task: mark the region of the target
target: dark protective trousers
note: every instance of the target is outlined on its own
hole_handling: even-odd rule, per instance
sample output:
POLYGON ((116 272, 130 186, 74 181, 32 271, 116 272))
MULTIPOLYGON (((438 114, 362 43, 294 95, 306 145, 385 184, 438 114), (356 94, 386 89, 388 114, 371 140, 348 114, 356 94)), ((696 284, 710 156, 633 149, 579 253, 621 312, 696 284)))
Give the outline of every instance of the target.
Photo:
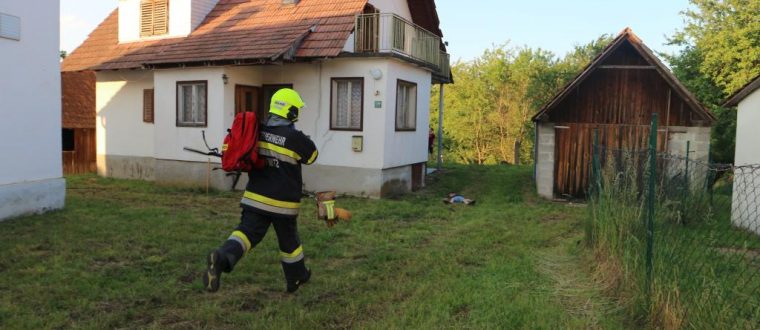
POLYGON ((243 207, 240 224, 221 248, 222 252, 227 258, 227 264, 224 270, 230 273, 234 266, 245 254, 254 249, 267 233, 270 223, 274 226, 278 241, 282 266, 286 280, 290 282, 300 280, 306 277, 307 270, 305 266, 303 250, 298 234, 296 216, 276 216, 260 213, 243 207))

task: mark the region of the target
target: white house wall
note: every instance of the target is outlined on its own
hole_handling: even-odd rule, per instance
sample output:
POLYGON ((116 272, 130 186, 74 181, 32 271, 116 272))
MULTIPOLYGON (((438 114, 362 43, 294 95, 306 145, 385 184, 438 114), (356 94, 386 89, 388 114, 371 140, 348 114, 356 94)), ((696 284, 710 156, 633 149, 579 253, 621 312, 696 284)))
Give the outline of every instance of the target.
POLYGON ((740 166, 754 164, 760 164, 760 143, 758 143, 758 137, 757 132, 760 125, 760 88, 745 98, 738 106, 736 134, 735 161, 735 165, 740 166))
POLYGON ((760 126, 760 90, 756 90, 738 104, 737 124, 736 131, 735 163, 733 192, 732 203, 732 220, 736 225, 753 231, 760 235, 760 144, 757 137, 757 131, 760 126))
POLYGON ((118 11, 118 34, 120 43, 140 40, 140 0, 119 0, 118 11))
POLYGON ((368 2, 376 8, 379 9, 381 13, 394 13, 399 16, 411 22, 412 19, 407 0, 372 0, 368 2))
POLYGON ((384 158, 383 168, 390 168, 412 164, 426 162, 428 157, 428 151, 427 147, 429 128, 431 72, 397 60, 389 60, 387 69, 384 107, 386 111, 385 116, 386 128, 384 158), (396 95, 397 83, 399 79, 417 84, 417 98, 416 131, 395 131, 396 109, 396 95))
POLYGON ((320 153, 316 164, 323 165, 381 169, 383 164, 384 144, 383 138, 386 128, 385 113, 386 109, 384 76, 380 81, 373 80, 369 73, 371 69, 378 68, 387 73, 387 59, 335 59, 312 65, 306 64, 266 67, 263 75, 265 84, 292 83, 295 90, 299 92, 307 106, 302 112, 296 127, 312 138, 320 153), (330 130, 330 91, 332 78, 346 78, 349 77, 364 77, 363 131, 340 131, 330 130), (354 135, 363 136, 363 152, 352 152, 351 141, 354 135), (383 100, 383 108, 374 109, 374 99, 383 100), (376 91, 381 94, 377 97, 373 96, 376 91))
MULTIPOLYGON (((171 0, 169 3, 169 29, 168 34, 158 37, 150 37, 153 38, 180 37, 189 35, 205 18, 208 13, 214 8, 218 0, 171 0)), ((141 39, 140 34, 140 4, 141 0, 119 0, 119 43, 138 41, 141 39)))
POLYGON ((153 73, 149 71, 111 71, 96 73, 96 146, 97 172, 102 175, 125 178, 154 179, 152 158, 154 151, 154 124, 143 122, 143 89, 153 89, 153 73))
POLYGON ((0 38, 0 115, 0 149, 4 154, 0 169, 0 219, 64 207, 65 182, 62 176, 61 119, 61 94, 59 64, 59 6, 56 0, 32 1, 0 1, 0 13, 20 18, 20 40, 0 38))
POLYGON ((169 3, 169 25, 168 36, 187 36, 192 30, 191 26, 192 22, 192 0, 171 0, 169 3))
POLYGON ((152 71, 114 71, 112 72, 97 72, 96 93, 96 155, 103 155, 152 157, 154 153, 154 124, 143 122, 143 90, 154 88, 152 71))
MULTIPOLYGON (((215 139, 219 146, 226 133, 226 128, 224 120, 224 87, 222 77, 224 73, 224 68, 195 68, 193 69, 181 69, 159 70, 154 72, 155 94, 155 124, 156 134, 152 142, 155 146, 154 158, 160 159, 203 162, 207 162, 209 157, 184 151, 183 146, 192 147, 201 150, 205 149, 201 131, 205 131, 209 143, 213 144, 215 139), (177 117, 177 84, 181 81, 207 81, 207 127, 177 127, 176 123, 177 117)), ((219 159, 215 158, 211 162, 220 163, 219 159)))

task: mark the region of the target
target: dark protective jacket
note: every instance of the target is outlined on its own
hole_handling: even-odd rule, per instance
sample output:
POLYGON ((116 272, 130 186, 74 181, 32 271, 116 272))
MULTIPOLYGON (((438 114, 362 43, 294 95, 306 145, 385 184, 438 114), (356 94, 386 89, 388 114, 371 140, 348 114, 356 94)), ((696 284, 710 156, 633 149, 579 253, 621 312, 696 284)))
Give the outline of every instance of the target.
POLYGON ((269 125, 261 127, 258 144, 259 148, 259 155, 265 160, 266 164, 263 169, 249 171, 249 180, 243 197, 241 201, 241 206, 256 211, 279 216, 297 216, 299 210, 302 193, 302 183, 301 164, 311 164, 316 160, 318 153, 315 144, 304 134, 295 128, 293 124, 273 126, 269 125))

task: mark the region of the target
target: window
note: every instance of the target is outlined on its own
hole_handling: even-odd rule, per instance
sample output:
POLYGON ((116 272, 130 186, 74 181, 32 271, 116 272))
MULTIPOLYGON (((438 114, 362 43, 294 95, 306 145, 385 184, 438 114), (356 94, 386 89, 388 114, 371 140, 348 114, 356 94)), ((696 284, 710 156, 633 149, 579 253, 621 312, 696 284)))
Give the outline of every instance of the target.
POLYGON ((146 123, 154 123, 154 89, 144 89, 143 94, 143 121, 146 123))
POLYGON ((177 82, 177 126, 204 127, 207 125, 207 81, 187 81, 187 82, 177 82))
POLYGON ((62 151, 75 151, 75 138, 74 140, 75 133, 74 129, 64 128, 62 130, 62 151))
POLYGON ((396 116, 396 131, 412 131, 416 130, 417 89, 417 85, 411 82, 400 80, 398 80, 397 85, 396 116))
POLYGON ((363 97, 363 78, 333 78, 331 86, 331 116, 330 129, 336 130, 362 131, 363 97))
POLYGON ((145 37, 163 35, 168 33, 168 0, 142 0, 140 7, 140 36, 145 37))
POLYGON ((19 17, 6 14, 0 12, 0 38, 4 38, 19 41, 21 34, 21 25, 19 17))

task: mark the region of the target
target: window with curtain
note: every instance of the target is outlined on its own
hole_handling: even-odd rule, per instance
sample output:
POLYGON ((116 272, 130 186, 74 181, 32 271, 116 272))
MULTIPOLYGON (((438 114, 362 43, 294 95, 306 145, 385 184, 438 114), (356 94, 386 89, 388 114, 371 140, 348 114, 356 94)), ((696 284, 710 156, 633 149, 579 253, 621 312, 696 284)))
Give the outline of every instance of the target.
POLYGON ((363 101, 363 78, 333 78, 331 86, 331 123, 330 128, 333 130, 343 130, 362 131, 363 101))
POLYGON ((207 124, 207 81, 192 81, 188 82, 177 82, 177 126, 186 126, 205 127, 207 124))
POLYGON ((398 80, 397 85, 396 114, 396 131, 412 131, 416 130, 417 91, 417 84, 408 81, 398 80))

